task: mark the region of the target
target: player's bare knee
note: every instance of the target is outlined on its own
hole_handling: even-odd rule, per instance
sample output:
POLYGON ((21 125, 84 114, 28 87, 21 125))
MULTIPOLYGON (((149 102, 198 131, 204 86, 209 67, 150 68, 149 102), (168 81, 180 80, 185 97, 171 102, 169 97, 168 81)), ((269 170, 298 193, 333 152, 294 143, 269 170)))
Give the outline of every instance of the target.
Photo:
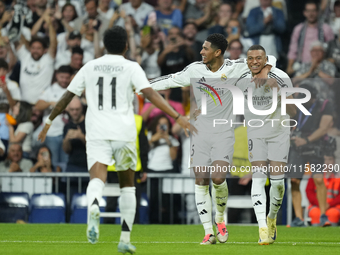
POLYGON ((217 177, 219 178, 212 178, 212 182, 215 184, 219 185, 223 183, 225 180, 225 178, 221 178, 217 177))
POLYGON ((209 179, 205 178, 196 178, 195 183, 197 185, 203 186, 208 185, 209 185, 209 179))

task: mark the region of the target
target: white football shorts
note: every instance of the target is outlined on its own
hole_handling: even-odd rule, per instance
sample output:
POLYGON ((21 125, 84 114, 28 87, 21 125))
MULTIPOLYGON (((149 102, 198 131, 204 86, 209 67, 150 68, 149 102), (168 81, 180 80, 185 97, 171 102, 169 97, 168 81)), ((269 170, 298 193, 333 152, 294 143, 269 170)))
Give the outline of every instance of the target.
POLYGON ((287 163, 289 150, 290 146, 290 138, 289 134, 284 133, 274 137, 268 138, 254 138, 248 139, 248 154, 250 162, 259 161, 267 161, 267 160, 287 163))
POLYGON ((234 134, 231 130, 227 132, 213 134, 205 133, 204 135, 201 131, 198 135, 193 135, 191 139, 190 164, 191 167, 202 166, 209 166, 215 161, 225 161, 229 163, 232 161, 232 156, 233 156, 235 137, 234 139, 234 134))
POLYGON ((93 165, 97 162, 108 165, 109 166, 115 163, 115 167, 117 171, 123 171, 129 169, 136 170, 137 159, 136 146, 135 142, 116 141, 108 140, 91 140, 86 142, 86 146, 88 169, 90 170, 93 165))

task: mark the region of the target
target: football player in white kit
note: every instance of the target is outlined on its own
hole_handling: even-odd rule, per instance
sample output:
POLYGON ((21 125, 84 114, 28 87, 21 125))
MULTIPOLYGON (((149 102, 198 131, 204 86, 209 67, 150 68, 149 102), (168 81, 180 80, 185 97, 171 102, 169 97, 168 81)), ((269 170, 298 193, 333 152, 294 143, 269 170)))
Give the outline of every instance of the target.
POLYGON ((87 188, 88 214, 87 238, 90 243, 97 243, 99 236, 99 207, 98 203, 102 197, 102 193, 107 177, 107 166, 115 163, 118 174, 121 194, 119 200, 121 214, 122 230, 118 247, 118 252, 127 253, 134 253, 136 249, 130 242, 130 234, 135 216, 136 206, 134 179, 136 164, 136 148, 135 143, 136 131, 133 107, 134 90, 143 93, 146 98, 163 111, 175 119, 178 124, 183 127, 186 134, 190 126, 188 120, 175 111, 160 95, 151 88, 144 72, 139 64, 125 59, 124 55, 128 48, 126 31, 121 27, 115 26, 104 33, 104 45, 109 54, 89 62, 77 73, 61 99, 57 103, 39 136, 40 141, 44 141, 47 132, 56 116, 62 112, 75 95, 80 96, 85 88, 88 106, 86 114, 86 145, 88 166, 90 174, 90 181, 87 188))
MULTIPOLYGON (((205 230, 205 236, 201 244, 205 245, 216 243, 216 238, 214 234, 212 220, 212 199, 216 207, 215 223, 217 230, 217 238, 221 244, 228 240, 228 232, 225 225, 224 218, 228 195, 228 189, 226 181, 226 177, 227 171, 211 171, 211 178, 213 183, 211 200, 209 192, 210 173, 205 171, 211 166, 227 169, 233 156, 234 134, 232 127, 229 125, 218 125, 213 128, 213 123, 214 119, 224 119, 229 120, 233 119, 232 112, 233 108, 232 103, 232 94, 228 89, 224 89, 216 86, 223 84, 230 85, 235 85, 237 80, 248 68, 244 60, 231 61, 223 58, 224 53, 228 45, 226 38, 221 34, 213 34, 208 36, 203 45, 200 53, 203 61, 193 63, 187 66, 183 71, 154 79, 150 82, 155 90, 160 90, 178 87, 183 87, 192 85, 194 95, 198 106, 200 106, 202 94, 212 94, 217 93, 216 101, 220 100, 220 104, 215 105, 215 98, 207 97, 207 114, 198 116, 194 124, 198 131, 198 135, 193 136, 191 142, 191 153, 190 164, 194 169, 196 179, 195 184, 195 196, 198 213, 205 230)), ((272 66, 276 66, 276 58, 271 56, 268 68, 264 68, 258 78, 266 78, 272 66)))
MULTIPOLYGON (((265 49, 259 45, 254 45, 247 50, 247 62, 249 69, 240 78, 236 84, 236 86, 242 89, 245 99, 245 113, 244 115, 247 126, 249 159, 253 167, 251 195, 254 209, 259 226, 259 245, 266 245, 275 242, 277 236, 276 223, 276 217, 282 202, 285 188, 284 183, 284 174, 283 167, 286 166, 290 144, 290 133, 289 120, 282 126, 282 121, 289 119, 296 114, 296 106, 293 104, 287 105, 287 115, 281 115, 281 88, 287 87, 292 88, 292 84, 288 74, 277 68, 273 68, 268 75, 268 81, 262 86, 257 86, 251 82, 252 77, 260 72, 265 65, 267 60, 265 49), (253 106, 257 110, 268 110, 272 108, 273 104, 273 88, 277 88, 277 108, 272 114, 264 115, 257 115, 251 112, 248 106, 248 97, 251 97, 253 106), (267 178, 267 160, 269 160, 269 165, 275 168, 270 173, 270 210, 266 220, 266 200, 265 185, 267 178), (253 95, 249 95, 251 90, 253 95)), ((287 93, 286 98, 292 98, 292 95, 287 93)))

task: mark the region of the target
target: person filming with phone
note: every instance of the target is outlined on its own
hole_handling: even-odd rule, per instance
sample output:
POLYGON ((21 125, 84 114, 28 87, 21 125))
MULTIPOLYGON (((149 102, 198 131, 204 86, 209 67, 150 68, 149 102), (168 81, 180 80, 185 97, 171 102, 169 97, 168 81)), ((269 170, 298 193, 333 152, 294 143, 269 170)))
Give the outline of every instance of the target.
POLYGON ((31 167, 30 172, 40 172, 44 173, 49 172, 61 172, 61 171, 60 167, 56 167, 52 165, 51 156, 51 152, 49 148, 47 146, 43 145, 39 148, 36 158, 37 158, 37 162, 35 163, 33 167, 31 167))

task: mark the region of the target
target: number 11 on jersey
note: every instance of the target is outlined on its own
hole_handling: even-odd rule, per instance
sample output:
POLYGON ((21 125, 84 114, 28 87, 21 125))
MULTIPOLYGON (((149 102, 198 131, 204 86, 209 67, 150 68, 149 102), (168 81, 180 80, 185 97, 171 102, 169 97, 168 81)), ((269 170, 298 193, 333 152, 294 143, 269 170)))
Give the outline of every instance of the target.
MULTIPOLYGON (((98 108, 99 110, 103 110, 103 87, 104 79, 103 77, 99 77, 99 78, 96 85, 100 86, 99 87, 98 100, 98 108)), ((116 108, 116 77, 113 77, 110 84, 112 86, 111 89, 111 109, 116 108)))

